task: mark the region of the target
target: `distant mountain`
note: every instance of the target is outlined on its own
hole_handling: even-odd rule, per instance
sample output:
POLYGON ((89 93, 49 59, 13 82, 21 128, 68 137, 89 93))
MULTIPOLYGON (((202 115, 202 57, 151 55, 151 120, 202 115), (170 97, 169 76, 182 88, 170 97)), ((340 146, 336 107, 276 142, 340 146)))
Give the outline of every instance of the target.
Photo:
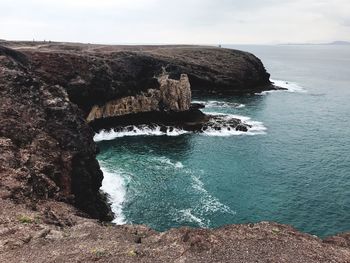
POLYGON ((332 41, 334 42, 326 43, 293 43, 279 44, 282 45, 350 45, 350 42, 346 41, 332 41))

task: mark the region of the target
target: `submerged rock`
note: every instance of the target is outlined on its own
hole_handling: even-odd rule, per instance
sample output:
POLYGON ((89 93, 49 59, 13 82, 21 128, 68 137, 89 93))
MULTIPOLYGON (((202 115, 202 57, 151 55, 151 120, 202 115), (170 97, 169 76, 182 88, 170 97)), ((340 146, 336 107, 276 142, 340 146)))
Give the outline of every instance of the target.
POLYGON ((246 132, 248 131, 248 129, 247 125, 239 124, 235 127, 236 132, 237 131, 241 131, 246 132))

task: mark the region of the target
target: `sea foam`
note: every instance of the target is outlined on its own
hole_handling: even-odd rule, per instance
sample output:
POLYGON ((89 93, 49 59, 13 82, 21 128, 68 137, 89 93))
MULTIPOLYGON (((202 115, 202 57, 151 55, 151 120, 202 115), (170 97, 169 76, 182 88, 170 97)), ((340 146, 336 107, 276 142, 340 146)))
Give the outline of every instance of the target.
POLYGON ((307 92, 303 87, 298 84, 294 82, 285 81, 281 80, 275 80, 271 79, 271 81, 277 86, 285 89, 287 90, 276 90, 264 91, 260 93, 256 93, 256 95, 265 95, 269 93, 280 92, 284 92, 299 93, 303 93, 307 92))
POLYGON ((221 203, 218 199, 214 197, 205 189, 204 184, 201 180, 199 176, 192 175, 191 177, 192 181, 192 186, 195 191, 199 194, 201 195, 201 199, 200 206, 203 211, 204 212, 209 213, 222 212, 226 213, 235 214, 235 212, 233 211, 227 206, 221 203))
POLYGON ((218 213, 222 213, 234 215, 237 213, 226 205, 220 202, 217 198, 213 196, 205 189, 204 184, 199 177, 191 173, 190 175, 192 188, 194 191, 194 196, 198 196, 197 202, 193 202, 193 206, 183 209, 178 210, 175 217, 178 222, 183 223, 193 223, 203 228, 207 228, 211 226, 211 222, 208 218, 208 216, 218 213))
POLYGON ((208 228, 210 224, 210 222, 208 219, 206 223, 206 220, 195 215, 193 209, 189 208, 187 209, 182 209, 178 211, 178 213, 177 220, 181 222, 188 222, 195 223, 200 227, 204 228, 208 228))
POLYGON ((167 126, 166 131, 162 131, 160 126, 151 127, 146 125, 140 125, 138 126, 127 126, 121 129, 117 130, 109 130, 111 131, 103 130, 101 131, 94 136, 94 141, 98 142, 99 141, 113 140, 117 138, 125 137, 130 136, 165 136, 163 135, 172 136, 176 136, 188 133, 190 132, 184 130, 173 127, 168 127, 167 126))
MULTIPOLYGON (((190 132, 178 128, 172 127, 167 127, 166 131, 162 131, 160 126, 151 127, 146 125, 140 126, 128 126, 121 129, 115 130, 103 130, 98 133, 94 136, 94 141, 98 142, 101 141, 106 141, 128 136, 177 136, 190 133, 190 132)), ((206 112, 206 113, 220 118, 224 121, 228 121, 233 118, 239 119, 244 123, 250 125, 247 132, 241 131, 237 131, 233 128, 222 126, 220 130, 217 130, 211 127, 209 127, 204 131, 196 134, 208 136, 218 136, 223 137, 227 136, 244 135, 252 135, 265 134, 266 128, 262 122, 252 120, 248 117, 238 115, 218 113, 214 112, 206 112)))
POLYGON ((109 201, 111 204, 111 208, 113 212, 115 217, 113 223, 120 225, 126 223, 125 217, 122 210, 126 195, 125 178, 122 176, 120 171, 113 171, 108 169, 104 167, 102 162, 100 162, 101 169, 103 172, 104 178, 102 184, 101 190, 108 194, 109 201))
POLYGON ((213 128, 209 127, 207 130, 203 131, 203 135, 210 136, 216 136, 223 137, 239 135, 253 135, 266 134, 266 132, 267 128, 263 125, 263 123, 258 121, 254 121, 249 117, 238 115, 232 114, 228 114, 213 112, 203 112, 216 116, 218 116, 227 122, 231 119, 240 119, 244 124, 248 124, 252 127, 248 127, 248 131, 247 132, 243 131, 236 131, 236 130, 229 127, 222 127, 221 130, 216 130, 213 128))
POLYGON ((164 165, 164 164, 172 168, 180 169, 184 168, 184 165, 179 161, 172 161, 168 158, 164 156, 160 156, 162 157, 156 157, 153 159, 157 162, 159 162, 164 165))
POLYGON ((210 100, 206 101, 195 101, 197 100, 191 102, 196 103, 202 104, 206 107, 204 108, 235 108, 237 109, 245 107, 245 105, 243 104, 231 102, 223 101, 210 100))

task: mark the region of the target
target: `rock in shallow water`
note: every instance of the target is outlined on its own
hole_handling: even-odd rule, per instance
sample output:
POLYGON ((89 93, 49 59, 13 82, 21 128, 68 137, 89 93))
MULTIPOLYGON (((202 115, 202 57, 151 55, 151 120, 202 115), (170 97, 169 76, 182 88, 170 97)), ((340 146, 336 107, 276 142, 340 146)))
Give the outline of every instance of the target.
POLYGON ((240 124, 236 126, 235 129, 236 131, 240 131, 247 132, 248 130, 248 126, 250 125, 246 125, 240 124))

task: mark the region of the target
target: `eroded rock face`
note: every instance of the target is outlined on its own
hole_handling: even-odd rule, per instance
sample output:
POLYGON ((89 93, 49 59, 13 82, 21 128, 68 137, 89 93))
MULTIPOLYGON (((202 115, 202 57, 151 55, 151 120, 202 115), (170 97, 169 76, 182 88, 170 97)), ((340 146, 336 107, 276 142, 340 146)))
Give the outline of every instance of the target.
POLYGON ((129 114, 134 114, 142 112, 146 112, 157 111, 159 108, 160 94, 159 90, 150 89, 146 92, 141 92, 141 94, 133 96, 129 96, 118 99, 112 100, 101 106, 95 105, 92 108, 86 120, 89 122, 95 121, 99 119, 115 117, 121 116, 129 114))
POLYGON ((59 85, 51 85, 46 83, 30 71, 30 63, 24 54, 4 48, 0 48, 0 150, 1 154, 0 163, 0 194, 2 198, 7 198, 15 202, 28 204, 35 203, 41 200, 52 200, 70 202, 93 217, 108 220, 112 218, 110 209, 99 191, 103 177, 96 158, 97 149, 92 139, 94 133, 85 121, 83 112, 69 100, 66 90, 59 85))
POLYGON ((170 111, 177 112, 189 110, 191 105, 191 92, 189 80, 187 74, 182 74, 179 80, 169 79, 169 75, 163 75, 158 78, 159 85, 159 89, 151 89, 134 96, 128 96, 110 101, 102 106, 97 105, 93 106, 87 118, 88 123, 103 118, 109 118, 132 114, 156 111, 170 111))
POLYGON ((179 80, 170 79, 168 75, 164 75, 158 78, 158 82, 160 83, 160 96, 161 98, 159 102, 160 106, 159 110, 168 111, 172 111, 176 112, 185 111, 189 110, 191 105, 191 87, 188 76, 182 73, 179 80))

